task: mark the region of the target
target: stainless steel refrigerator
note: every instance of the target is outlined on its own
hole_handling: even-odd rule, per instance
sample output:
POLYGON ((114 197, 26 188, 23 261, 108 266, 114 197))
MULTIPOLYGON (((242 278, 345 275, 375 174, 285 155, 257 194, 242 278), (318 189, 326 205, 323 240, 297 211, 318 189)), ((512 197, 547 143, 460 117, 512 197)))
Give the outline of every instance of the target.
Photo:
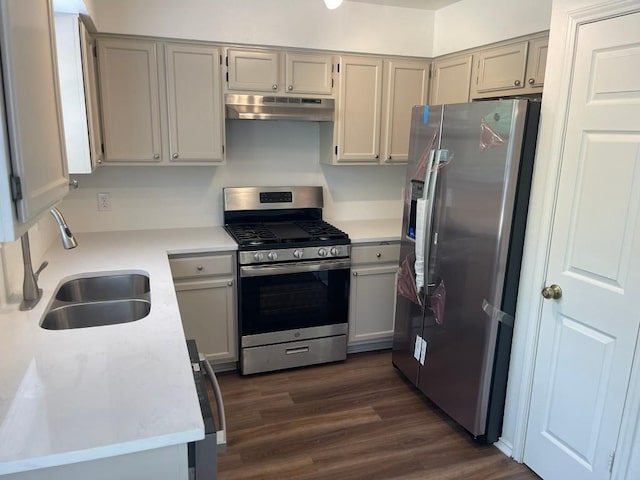
POLYGON ((418 106, 413 108, 409 155, 404 193, 404 211, 392 357, 393 363, 423 394, 480 441, 495 442, 501 431, 516 300, 540 107, 537 101, 515 99, 440 106, 418 106))

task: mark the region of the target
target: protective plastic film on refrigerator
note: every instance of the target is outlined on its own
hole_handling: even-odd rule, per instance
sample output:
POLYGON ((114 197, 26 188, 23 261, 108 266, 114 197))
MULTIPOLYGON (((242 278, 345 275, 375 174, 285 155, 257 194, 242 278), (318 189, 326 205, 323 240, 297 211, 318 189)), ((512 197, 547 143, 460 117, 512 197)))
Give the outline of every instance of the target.
POLYGON ((540 104, 529 100, 498 100, 467 104, 414 107, 406 178, 400 264, 398 279, 393 354, 393 364, 430 399, 480 441, 494 442, 500 434, 512 333, 540 104))

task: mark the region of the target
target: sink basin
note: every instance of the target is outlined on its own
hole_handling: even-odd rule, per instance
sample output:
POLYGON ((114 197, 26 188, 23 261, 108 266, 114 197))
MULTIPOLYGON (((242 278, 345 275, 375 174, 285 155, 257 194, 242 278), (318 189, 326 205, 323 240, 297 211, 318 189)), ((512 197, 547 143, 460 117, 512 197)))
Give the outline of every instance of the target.
POLYGON ((135 297, 149 293, 150 289, 149 284, 149 277, 142 274, 116 274, 114 275, 87 277, 71 280, 61 285, 55 295, 55 299, 64 302, 89 302, 121 299, 135 297))
POLYGON ((43 329, 54 330, 81 328, 119 324, 138 320, 148 315, 151 307, 150 301, 145 299, 125 299, 119 300, 101 301, 63 305, 59 305, 49 310, 40 324, 43 329))
POLYGON ((55 293, 53 300, 40 324, 41 328, 52 330, 59 330, 111 325, 131 322, 142 319, 148 315, 151 309, 150 292, 150 284, 148 275, 137 273, 129 273, 114 272, 104 275, 94 275, 70 280, 62 284, 55 293))

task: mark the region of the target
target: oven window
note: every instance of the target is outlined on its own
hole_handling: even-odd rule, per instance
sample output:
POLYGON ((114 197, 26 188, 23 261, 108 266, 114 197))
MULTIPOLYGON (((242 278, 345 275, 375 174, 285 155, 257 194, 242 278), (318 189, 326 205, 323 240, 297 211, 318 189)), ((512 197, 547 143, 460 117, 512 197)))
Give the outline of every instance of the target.
POLYGON ((348 322, 349 269, 340 269, 327 271, 296 273, 268 276, 241 278, 240 318, 242 335, 247 335, 318 326, 348 322))

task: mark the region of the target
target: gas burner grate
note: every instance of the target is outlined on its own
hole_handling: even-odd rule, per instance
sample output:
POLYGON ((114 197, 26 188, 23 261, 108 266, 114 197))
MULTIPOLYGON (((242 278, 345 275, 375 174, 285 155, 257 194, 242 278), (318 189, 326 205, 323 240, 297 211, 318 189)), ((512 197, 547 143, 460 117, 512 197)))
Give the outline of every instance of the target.
POLYGON ((343 239, 349 237, 346 233, 326 222, 322 221, 305 221, 303 222, 296 222, 296 225, 308 233, 312 237, 320 240, 343 239))
POLYGON ((227 229, 238 243, 242 244, 257 245, 270 242, 278 241, 278 237, 274 233, 264 226, 259 224, 239 224, 229 225, 225 225, 227 229))

